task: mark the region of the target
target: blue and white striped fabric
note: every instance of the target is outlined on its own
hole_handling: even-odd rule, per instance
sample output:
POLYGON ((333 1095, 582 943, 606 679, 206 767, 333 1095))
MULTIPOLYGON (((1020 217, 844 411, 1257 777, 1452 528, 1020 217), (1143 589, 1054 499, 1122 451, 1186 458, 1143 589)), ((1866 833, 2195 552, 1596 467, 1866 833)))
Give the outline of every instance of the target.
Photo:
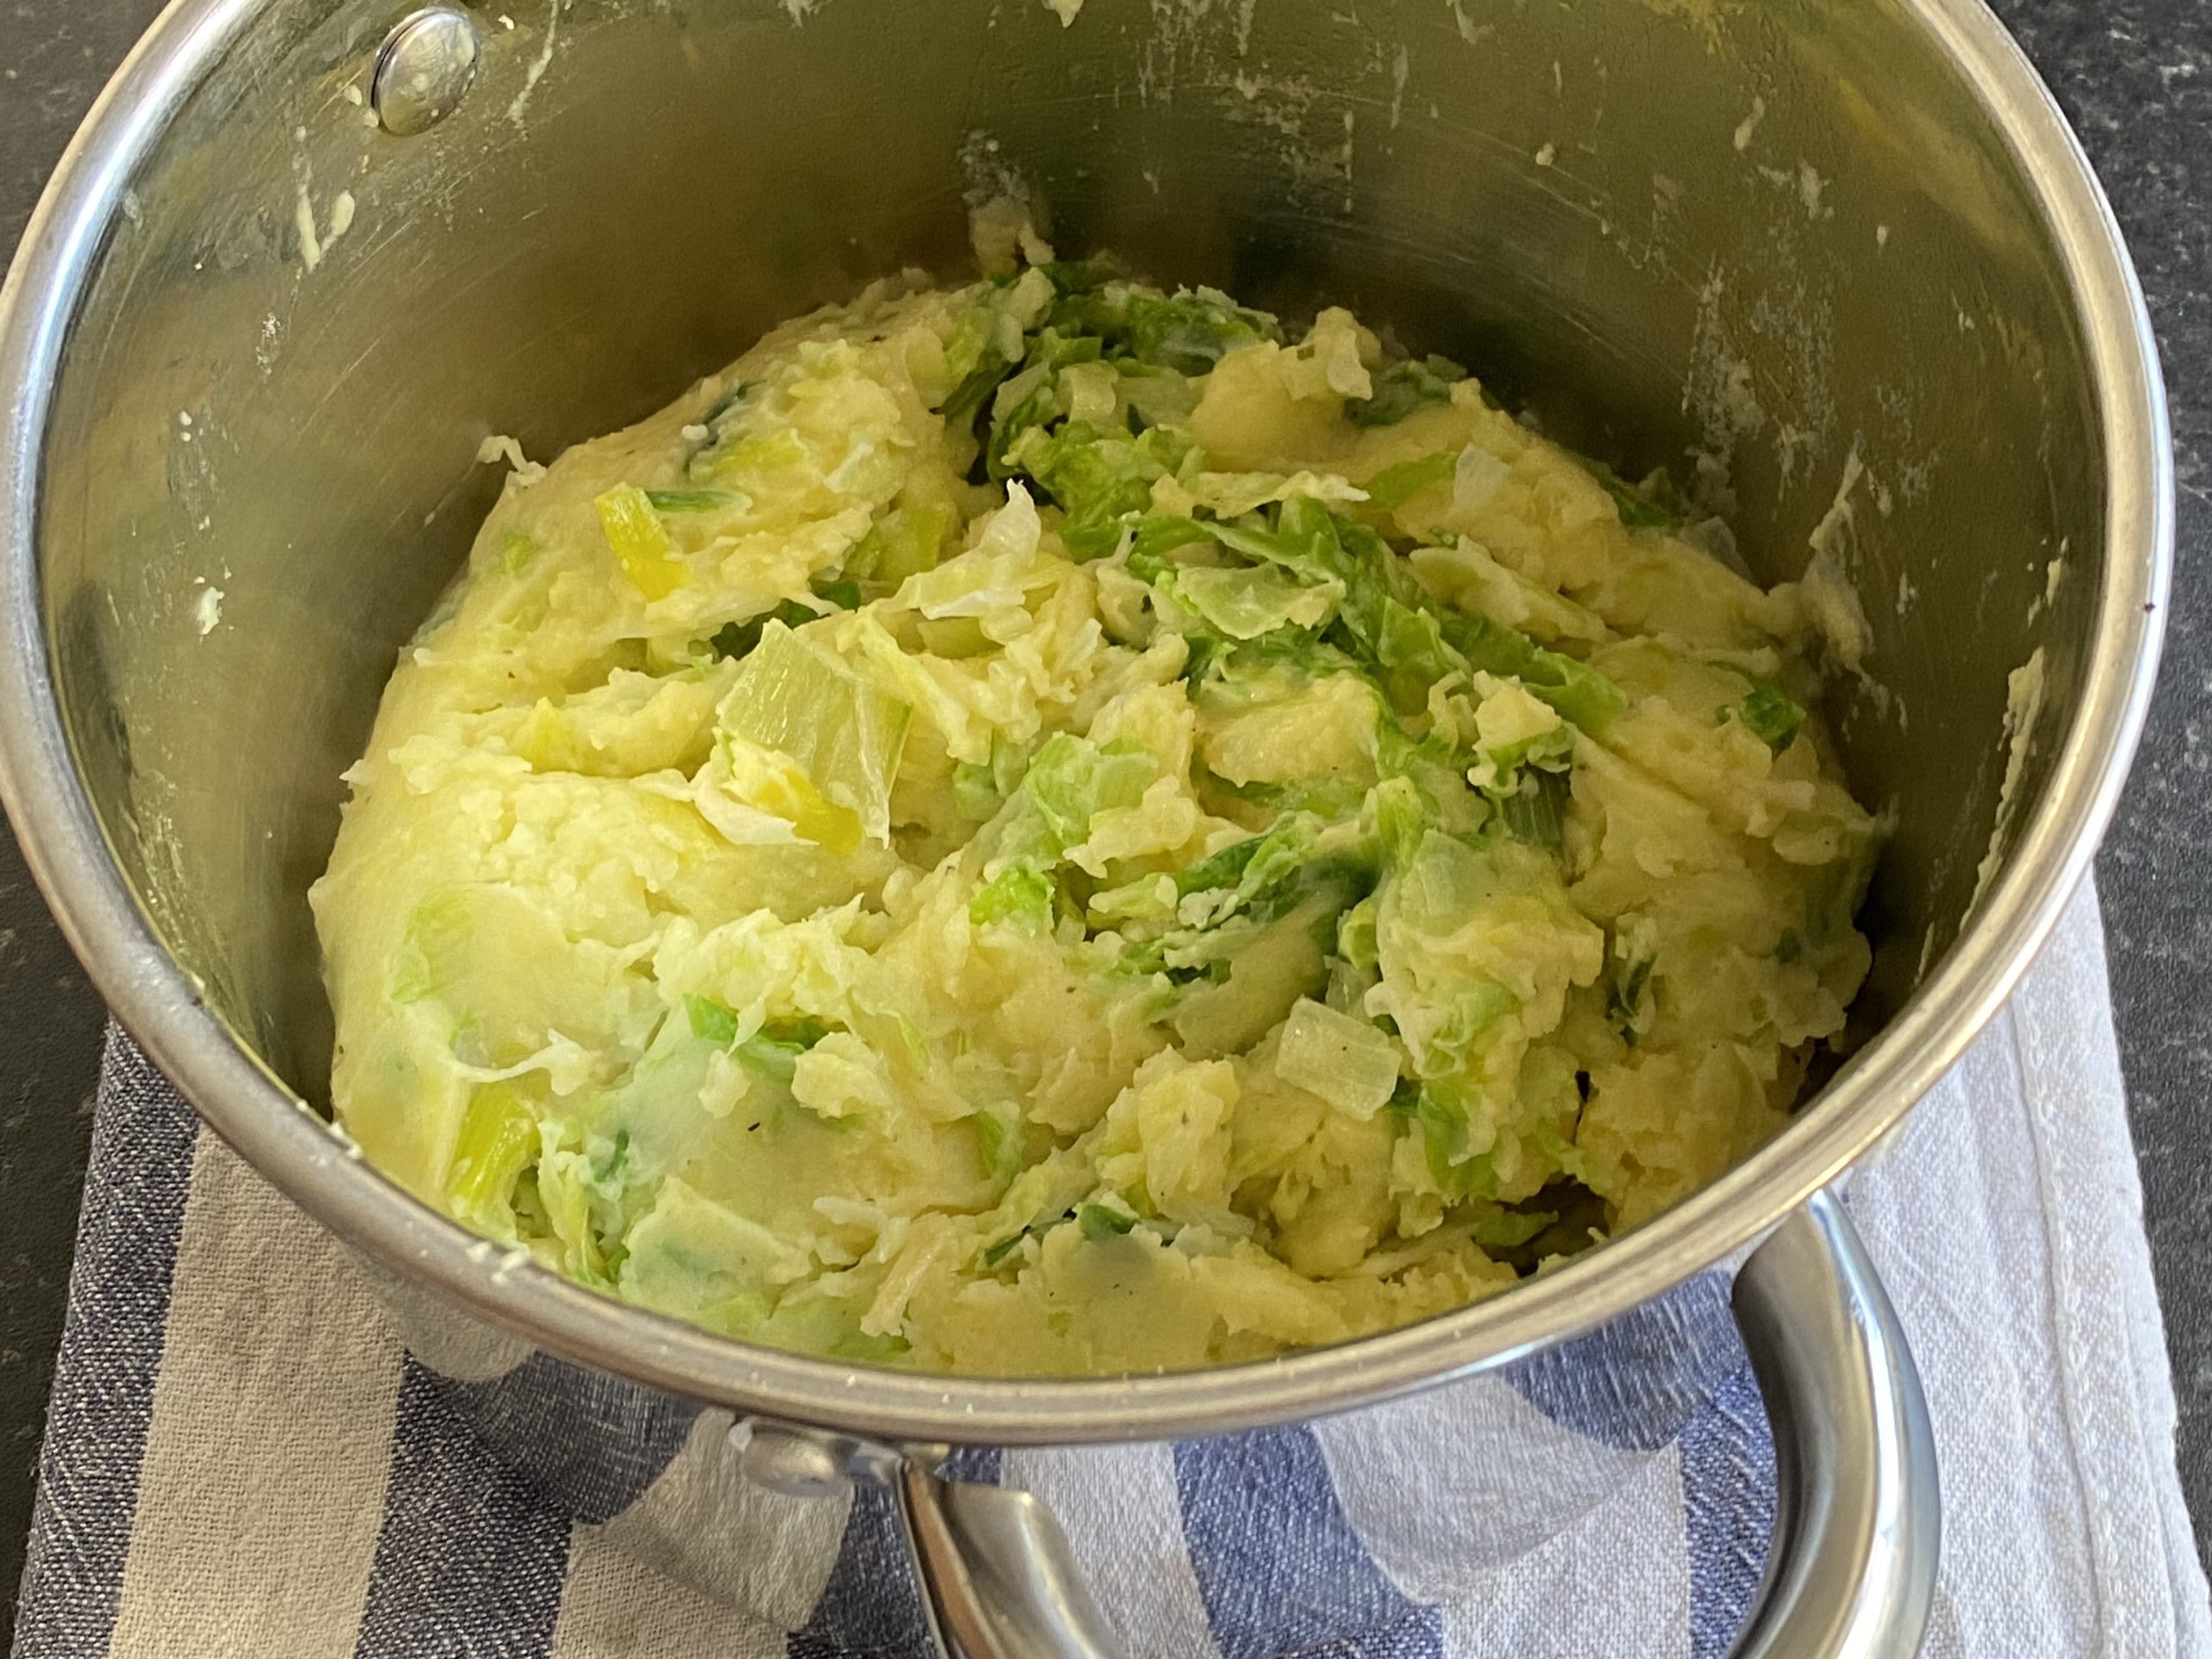
MULTIPOLYGON (((764 1492, 737 1471, 729 1422, 486 1338, 458 1343, 380 1297, 343 1252, 207 1135, 125 1040, 111 1043, 15 1651, 20 1657, 262 1656, 902 1659, 920 1654, 919 1612, 886 1494, 802 1500, 764 1492), (578 1411, 594 1419, 624 1454, 572 1466, 578 1411)), ((1581 1659, 1722 1655, 1758 1582, 1774 1498, 1771 1448, 1717 1274, 1610 1328, 1517 1369, 1363 1414, 1220 1440, 1071 1451, 968 1451, 960 1474, 1022 1485, 1051 1502, 1134 1659, 1581 1659)), ((2019 997, 1851 1196, 1923 1362, 1945 1470, 1947 1552, 1929 1654, 2212 1656, 2212 1619, 2172 1466, 2173 1406, 2128 1150, 2094 897, 2085 893, 2019 997)))

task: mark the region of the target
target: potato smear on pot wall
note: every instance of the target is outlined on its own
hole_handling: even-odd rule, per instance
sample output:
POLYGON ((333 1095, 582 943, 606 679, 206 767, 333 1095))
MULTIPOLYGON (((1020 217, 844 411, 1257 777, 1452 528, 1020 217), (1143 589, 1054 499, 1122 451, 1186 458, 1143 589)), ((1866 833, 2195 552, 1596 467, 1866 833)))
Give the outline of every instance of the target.
POLYGON ((786 327, 655 417, 512 477, 457 582, 391 679, 315 908, 339 1027, 333 1092, 340 1121, 378 1168, 474 1229, 589 1287, 741 1338, 842 1358, 970 1372, 1062 1373, 1193 1367, 1342 1339, 1450 1310, 1676 1204, 1777 1132, 1868 969, 1854 925, 1878 830, 1847 790, 1817 711, 1811 627, 1793 588, 1762 592, 1711 552, 1719 527, 1685 524, 1662 475, 1638 486, 1527 431, 1450 362, 1398 358, 1343 309, 1324 309, 1301 339, 1215 290, 1162 293, 1096 264, 1042 263, 957 290, 894 283, 786 327))

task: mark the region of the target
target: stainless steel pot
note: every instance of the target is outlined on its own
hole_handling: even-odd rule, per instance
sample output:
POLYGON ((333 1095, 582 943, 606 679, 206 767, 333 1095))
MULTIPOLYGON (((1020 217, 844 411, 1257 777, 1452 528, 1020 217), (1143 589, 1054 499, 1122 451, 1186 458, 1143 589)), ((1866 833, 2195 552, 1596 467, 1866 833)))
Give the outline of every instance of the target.
POLYGON ((1765 1596, 1740 1652, 1908 1652, 1927 1610, 1936 1534, 1932 1442, 1901 1335, 1827 1188, 1895 1126, 2005 995, 2087 868, 2132 752, 2152 679, 2171 554, 2171 472, 2155 354, 2126 256, 2088 168, 2031 71, 1977 0, 1090 0, 1070 28, 1033 0, 917 9, 882 0, 513 0, 515 21, 474 12, 482 62, 463 95, 468 44, 422 85, 373 78, 400 7, 326 0, 176 0, 114 81, 62 163, 0 297, 0 502, 6 511, 0 788, 54 910, 119 1016, 219 1132, 311 1213, 438 1303, 566 1357, 759 1423, 747 1466, 785 1485, 870 1473, 898 1484, 946 1650, 964 1655, 1107 1654, 1111 1634, 1068 1577, 1048 1519, 1020 1496, 939 1481, 932 1448, 1198 1435, 1340 1410, 1500 1365, 1613 1317, 1763 1239, 1738 1281, 1738 1312, 1777 1426, 1786 1499, 1765 1596), (905 264, 961 267, 963 199, 1012 187, 1048 206, 1064 245, 1111 247, 1163 280, 1210 280, 1293 311, 1325 296, 1467 362, 1563 437, 1632 467, 1691 454, 1733 499, 1746 558, 1769 581, 1798 574, 1817 539, 1861 597, 1867 650, 1834 684, 1853 776, 1897 822, 1867 912, 1877 950, 1859 1052, 1775 1144, 1662 1219, 1491 1302, 1347 1347, 1194 1376, 953 1382, 756 1351, 483 1259, 465 1235, 365 1169, 320 1117, 330 1037, 303 892, 331 845, 340 786, 394 653, 452 572, 497 481, 472 460, 494 430, 541 454, 645 411, 772 321, 905 264))

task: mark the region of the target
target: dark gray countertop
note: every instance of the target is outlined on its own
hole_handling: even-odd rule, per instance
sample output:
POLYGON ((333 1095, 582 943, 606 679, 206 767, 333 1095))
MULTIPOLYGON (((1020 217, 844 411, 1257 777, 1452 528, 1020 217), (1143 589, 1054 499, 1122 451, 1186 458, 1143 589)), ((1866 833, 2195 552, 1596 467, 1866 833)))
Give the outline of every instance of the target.
MULTIPOLYGON (((2129 235, 2165 356, 2180 480, 2180 559, 2162 682, 2142 756, 2099 869, 2113 973, 2117 1021, 2181 1411, 2180 1462, 2201 1545, 2212 1541, 2212 1137, 2199 1122, 2212 1074, 2212 594, 2202 579, 2212 559, 2212 23, 2207 0, 1996 0, 2075 124, 2129 235)), ((10 837, 0 842, 0 1586, 16 1582, 48 1375, 61 1317, 103 1015, 41 904, 10 837)), ((161 0, 12 0, 0 34, 0 247, 12 247, 44 180, 82 112, 161 0)), ((11 1597, 0 1598, 0 1643, 5 1643, 11 1597)))

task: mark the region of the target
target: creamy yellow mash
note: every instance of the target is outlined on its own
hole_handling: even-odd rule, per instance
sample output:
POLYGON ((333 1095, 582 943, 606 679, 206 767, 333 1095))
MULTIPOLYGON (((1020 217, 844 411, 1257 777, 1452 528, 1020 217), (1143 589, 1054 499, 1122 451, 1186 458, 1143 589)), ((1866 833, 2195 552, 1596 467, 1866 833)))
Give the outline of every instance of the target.
POLYGON ((1868 967, 1854 926, 1877 828, 1846 790, 1819 718, 1798 593, 1759 590, 1715 556, 1718 526, 1684 526, 1657 479, 1634 488, 1517 424, 1452 364, 1395 357, 1345 311, 1325 309, 1300 340, 1212 290, 1170 294, 1064 263, 947 291, 896 283, 784 327, 656 416, 512 477, 456 584, 393 674, 315 906, 337 1016, 336 1113, 378 1168, 483 1234, 617 1297, 747 1339, 838 1357, 975 1372, 1067 1372, 1196 1366, 1348 1338, 1450 1309, 1675 1204, 1775 1134, 1868 967))

